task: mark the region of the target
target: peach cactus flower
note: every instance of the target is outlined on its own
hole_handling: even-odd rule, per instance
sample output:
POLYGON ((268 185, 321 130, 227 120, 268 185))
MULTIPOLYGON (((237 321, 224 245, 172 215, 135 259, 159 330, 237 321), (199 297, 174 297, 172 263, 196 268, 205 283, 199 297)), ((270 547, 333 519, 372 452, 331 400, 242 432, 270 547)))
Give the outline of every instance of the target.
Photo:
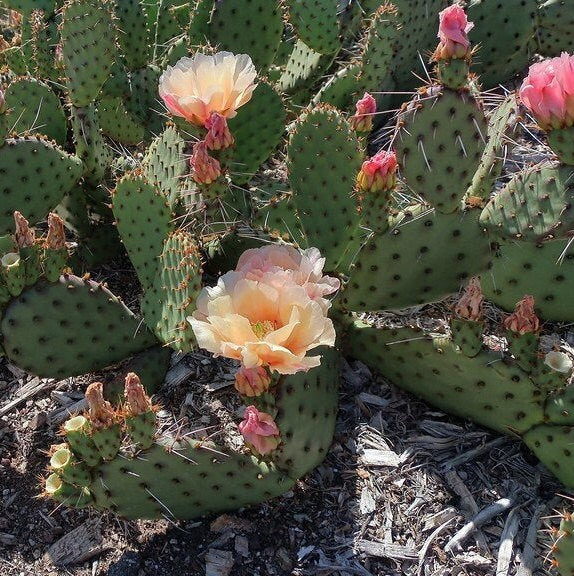
POLYGON ((249 279, 263 282, 279 288, 287 283, 294 283, 304 287, 307 294, 311 299, 320 302, 326 310, 331 305, 323 298, 339 290, 340 282, 337 278, 322 275, 326 259, 322 258, 317 248, 311 248, 301 251, 287 245, 269 245, 262 248, 246 250, 239 259, 236 270, 249 279))
POLYGON ((365 93, 363 97, 356 104, 356 110, 355 114, 351 119, 351 128, 358 132, 368 132, 372 130, 373 126, 373 116, 376 112, 376 100, 371 94, 365 93))
POLYGON ((322 304, 311 299, 303 286, 289 283, 278 286, 247 278, 240 272, 231 271, 219 279, 217 286, 204 288, 197 299, 197 309, 189 319, 199 346, 215 354, 239 360, 248 369, 266 365, 273 371, 283 374, 291 374, 318 366, 320 362, 320 356, 306 356, 308 351, 321 345, 334 346, 335 332, 331 320, 326 317, 326 311, 322 304))
POLYGON ((395 151, 386 151, 382 150, 364 162, 357 176, 357 185, 360 191, 374 193, 384 191, 392 190, 396 183, 396 177, 397 163, 395 151))
POLYGON ((261 366, 249 369, 241 366, 235 376, 235 389, 241 394, 248 397, 253 397, 261 395, 268 390, 272 379, 266 369, 261 366))
POLYGON ((244 415, 244 419, 239 425, 239 429, 246 442, 254 448, 259 454, 264 455, 276 449, 280 441, 279 434, 280 432, 271 415, 257 410, 256 406, 248 406, 245 410, 244 415))
POLYGON ((503 324, 504 328, 519 335, 523 335, 527 333, 535 333, 539 331, 539 320, 534 311, 534 296, 526 295, 516 304, 514 312, 503 320, 503 324))
POLYGON ((204 126, 209 119, 212 113, 216 112, 226 118, 233 118, 238 108, 249 101, 256 86, 256 71, 250 57, 245 54, 235 55, 229 52, 219 52, 213 55, 196 54, 192 57, 183 57, 173 67, 169 66, 160 77, 159 86, 159 94, 170 112, 185 119, 198 126, 204 126))
POLYGON ((470 43, 467 34, 474 27, 474 23, 468 22, 466 14, 460 5, 455 4, 448 7, 439 13, 439 33, 438 31, 439 44, 433 55, 433 60, 445 60, 466 58, 470 53, 470 43))
POLYGON ((549 59, 533 64, 529 69, 528 75, 524 80, 519 91, 519 95, 522 102, 534 116, 540 127, 546 130, 551 129, 568 127, 574 125, 574 57, 563 52, 560 57, 549 59))

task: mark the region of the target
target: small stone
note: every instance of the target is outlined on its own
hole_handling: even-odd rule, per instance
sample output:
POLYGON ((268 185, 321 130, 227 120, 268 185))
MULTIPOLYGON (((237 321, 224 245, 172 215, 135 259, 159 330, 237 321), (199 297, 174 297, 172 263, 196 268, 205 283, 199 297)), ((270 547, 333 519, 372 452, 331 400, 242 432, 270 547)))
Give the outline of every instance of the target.
POLYGON ((47 421, 47 413, 43 411, 41 411, 36 414, 31 420, 29 424, 30 428, 33 430, 37 430, 45 425, 47 421))
POLYGON ((119 560, 111 564, 106 572, 106 576, 136 576, 138 575, 141 563, 141 559, 139 554, 133 551, 127 551, 122 554, 119 560))

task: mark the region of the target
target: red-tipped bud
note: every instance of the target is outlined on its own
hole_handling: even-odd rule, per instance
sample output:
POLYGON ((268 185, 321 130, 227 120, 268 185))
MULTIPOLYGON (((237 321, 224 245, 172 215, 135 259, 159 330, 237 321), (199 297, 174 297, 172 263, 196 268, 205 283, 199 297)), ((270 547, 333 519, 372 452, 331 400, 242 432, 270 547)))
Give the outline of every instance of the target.
POLYGON ((459 300, 454 307, 455 314, 460 318, 474 321, 478 321, 482 320, 483 314, 482 306, 483 302, 483 297, 479 277, 472 277, 459 300))
POLYGON ((526 295, 516 304, 514 312, 503 320, 503 324, 504 328, 520 335, 528 333, 538 333, 540 325, 539 320, 534 311, 534 296, 526 295))
POLYGON ((190 164, 192 168, 192 174, 194 181, 200 184, 209 184, 215 181, 221 174, 221 168, 217 159, 210 157, 207 151, 207 146, 204 141, 200 141, 194 144, 193 151, 190 160, 190 164))
POLYGON ((226 118, 218 113, 214 112, 205 123, 205 127, 208 131, 205 140, 207 148, 211 150, 218 150, 228 148, 234 144, 234 138, 229 129, 226 118))
POLYGON ((358 132, 371 132, 373 125, 373 116, 376 112, 376 100, 371 94, 365 93, 363 97, 356 104, 356 111, 350 122, 352 129, 358 132))
POLYGON ((467 34, 473 28, 474 24, 468 21, 466 14, 461 6, 455 4, 445 9, 439 13, 439 33, 438 31, 439 44, 434 53, 432 59, 435 61, 441 60, 462 59, 467 58, 471 53, 469 40, 467 34))
POLYGON ((15 228, 15 241, 19 249, 26 248, 33 246, 35 242, 35 233, 24 216, 20 212, 16 211, 14 212, 15 228))
POLYGON ((259 366, 252 368, 245 368, 243 365, 236 374, 235 379, 235 389, 241 394, 248 397, 253 397, 261 395, 269 389, 271 378, 265 367, 259 366))
POLYGON ((87 387, 85 395, 88 406, 88 419, 95 428, 103 427, 107 427, 113 424, 116 419, 116 415, 110 403, 104 399, 103 392, 103 384, 100 382, 94 382, 87 387))
POLYGON ((245 411, 244 415, 244 419, 239 425, 239 429, 245 440, 249 444, 260 454, 263 455, 275 450, 280 443, 279 430, 271 415, 257 410, 256 406, 248 406, 245 411))
POLYGON ((138 376, 134 373, 128 373, 125 379, 125 385, 124 392, 129 412, 132 416, 150 411, 152 408, 152 404, 150 399, 147 395, 143 386, 138 376))
POLYGON ((65 234, 63 221, 57 214, 51 213, 48 216, 48 233, 45 242, 45 248, 53 250, 60 250, 65 248, 65 234))
POLYGON ((363 162, 361 169, 357 176, 357 185, 360 191, 365 192, 378 192, 391 190, 395 187, 396 179, 397 162, 395 152, 380 151, 371 158, 363 162))

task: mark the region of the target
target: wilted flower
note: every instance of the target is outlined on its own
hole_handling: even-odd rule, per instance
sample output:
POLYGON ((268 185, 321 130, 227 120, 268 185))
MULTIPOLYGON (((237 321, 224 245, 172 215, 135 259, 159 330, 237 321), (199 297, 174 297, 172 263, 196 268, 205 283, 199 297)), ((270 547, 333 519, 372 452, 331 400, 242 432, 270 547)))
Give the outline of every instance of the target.
POLYGON ((205 141, 199 141, 194 144, 192 154, 190 158, 190 164, 192 168, 192 176, 195 182, 199 184, 209 184, 216 180, 221 174, 221 167, 219 161, 208 154, 207 147, 205 141))
POLYGON ((568 127, 574 125, 574 57, 563 52, 560 57, 545 60, 532 65, 519 91, 521 101, 527 107, 541 127, 546 130, 556 128, 568 127))
POLYGON ((152 408, 152 403, 143 386, 137 374, 131 372, 126 375, 125 382, 124 395, 126 399, 128 409, 130 414, 133 415, 141 414, 150 411, 152 408))
POLYGON ((335 334, 332 322, 326 316, 326 311, 322 304, 311 299, 303 286, 290 283, 279 286, 246 278, 241 272, 232 271, 219 278, 217 286, 204 288, 197 300, 197 309, 189 319, 199 346, 215 354, 239 360, 248 368, 267 366, 272 370, 285 375, 307 370, 320 364, 319 356, 307 357, 307 351, 322 345, 334 346, 335 334))
POLYGON ((483 315, 482 311, 483 297, 481 289, 480 281, 478 277, 472 277, 464 290, 463 294, 455 305, 454 310, 455 314, 460 318, 475 321, 481 320, 483 315))
POLYGON ((29 223, 23 215, 19 211, 14 211, 15 229, 15 233, 14 235, 16 243, 19 249, 31 247, 35 244, 35 232, 29 225, 29 223))
POLYGON ((241 394, 248 397, 253 397, 261 395, 269 389, 271 378, 267 370, 261 366, 257 366, 253 368, 247 368, 241 366, 235 376, 235 389, 241 394))
POLYGON ((52 250, 58 250, 65 249, 65 233, 63 220, 55 213, 50 213, 48 216, 48 231, 45 243, 45 248, 52 250))
POLYGON ((569 373, 572 369, 573 363, 570 357, 566 354, 562 352, 556 351, 551 351, 546 354, 544 360, 544 364, 551 368, 553 370, 557 372, 565 374, 569 373))
POLYGON ((376 113, 376 100, 371 94, 365 93, 363 97, 356 104, 356 111, 350 122, 352 129, 358 132, 368 132, 372 130, 373 124, 373 119, 372 115, 376 113))
POLYGON ((256 71, 250 57, 245 54, 235 55, 229 52, 219 52, 213 55, 196 54, 192 57, 181 58, 173 67, 169 66, 159 79, 159 94, 170 112, 200 126, 204 126, 214 111, 227 118, 234 117, 238 108, 250 100, 255 87, 256 71))
POLYGON ((357 185, 360 191, 374 193, 384 191, 392 190, 396 183, 396 176, 397 164, 396 155, 394 151, 389 152, 381 150, 371 158, 363 162, 361 169, 357 176, 357 185))
POLYGON ((103 392, 103 384, 100 382, 94 382, 87 387, 85 394, 89 412, 89 419, 92 425, 97 428, 102 427, 107 427, 113 424, 116 419, 116 415, 110 403, 104 399, 103 392))
POLYGON ((262 248, 246 250, 241 256, 237 264, 236 270, 248 279, 262 281, 278 288, 288 283, 293 283, 304 287, 309 297, 313 300, 318 301, 327 308, 331 305, 322 298, 338 291, 341 282, 336 278, 322 275, 326 259, 322 258, 317 248, 311 248, 301 251, 287 245, 269 245, 262 248))
POLYGON ((207 148, 211 150, 218 150, 228 148, 234 144, 234 139, 228 127, 226 118, 215 111, 206 122, 205 127, 208 131, 205 140, 207 148))
POLYGON ((534 296, 526 295, 516 304, 514 312, 503 320, 503 324, 504 328, 520 335, 528 333, 535 333, 539 331, 539 320, 534 311, 534 296))
POLYGON ((256 406, 248 406, 245 410, 244 415, 244 419, 239 425, 239 429, 245 440, 249 444, 254 447, 259 454, 264 455, 276 449, 280 441, 279 430, 271 415, 257 410, 256 406))
POLYGON ((466 14, 460 5, 455 4, 448 7, 439 13, 439 33, 438 31, 439 44, 433 55, 433 60, 445 60, 466 58, 470 53, 470 43, 467 34, 473 28, 474 24, 468 21, 466 14))

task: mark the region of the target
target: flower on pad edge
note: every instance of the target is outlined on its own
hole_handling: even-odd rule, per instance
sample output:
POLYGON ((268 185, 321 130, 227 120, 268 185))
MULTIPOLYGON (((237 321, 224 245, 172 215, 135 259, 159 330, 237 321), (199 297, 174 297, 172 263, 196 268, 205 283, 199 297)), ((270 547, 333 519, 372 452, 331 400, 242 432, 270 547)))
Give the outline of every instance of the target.
POLYGON ((446 60, 466 58, 470 55, 470 43, 467 34, 474 27, 474 23, 468 22, 466 14, 460 5, 455 4, 448 7, 439 13, 439 33, 438 31, 439 44, 433 55, 433 60, 446 60))
POLYGON ((192 57, 183 57, 173 67, 169 66, 160 77, 159 86, 159 94, 170 112, 198 126, 205 126, 213 113, 217 113, 226 118, 234 118, 238 108, 249 101, 256 86, 255 80, 257 74, 250 57, 245 54, 235 55, 229 52, 219 52, 213 55, 196 54, 192 57))
POLYGON ((245 409, 243 421, 239 425, 239 429, 246 442, 254 448, 259 454, 264 455, 276 449, 280 442, 279 430, 271 415, 257 410, 256 406, 249 406, 245 409))

